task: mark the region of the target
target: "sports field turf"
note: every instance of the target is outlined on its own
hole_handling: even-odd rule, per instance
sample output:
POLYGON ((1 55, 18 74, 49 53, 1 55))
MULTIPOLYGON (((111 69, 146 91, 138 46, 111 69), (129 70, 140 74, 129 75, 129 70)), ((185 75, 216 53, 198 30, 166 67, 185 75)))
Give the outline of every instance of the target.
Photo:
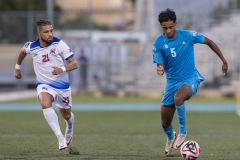
MULTIPOLYGON (((180 160, 181 158, 178 151, 173 151, 173 157, 165 158, 164 153, 164 147, 166 138, 160 126, 160 116, 159 111, 75 111, 75 136, 73 142, 70 147, 79 152, 79 154, 69 154, 68 149, 61 151, 58 150, 57 140, 44 119, 41 111, 0 111, 0 159, 5 160, 16 160, 20 159, 37 160, 77 160, 81 159, 86 160, 172 160, 180 160)), ((240 118, 234 112, 188 112, 188 134, 187 139, 191 139, 196 141, 200 144, 201 152, 199 160, 238 160, 240 156, 240 140, 239 136, 240 130, 240 118)), ((63 131, 65 126, 63 119, 59 119, 63 131)), ((177 126, 175 121, 175 128, 177 126)))

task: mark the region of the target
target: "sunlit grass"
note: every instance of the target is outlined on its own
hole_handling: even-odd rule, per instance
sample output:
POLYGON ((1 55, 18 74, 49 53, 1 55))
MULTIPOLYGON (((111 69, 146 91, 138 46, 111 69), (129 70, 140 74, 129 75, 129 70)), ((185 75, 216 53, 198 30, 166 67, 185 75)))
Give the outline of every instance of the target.
MULTIPOLYGON (((73 142, 70 147, 74 147, 81 154, 77 155, 70 155, 67 149, 62 151, 58 151, 57 139, 46 122, 41 111, 1 111, 0 116, 1 133, 0 140, 0 159, 21 159, 34 160, 38 159, 51 160, 93 160, 91 159, 101 160, 177 160, 181 159, 179 151, 173 151, 172 157, 168 158, 164 157, 164 148, 166 141, 166 136, 161 129, 160 120, 160 113, 156 111, 101 111, 95 112, 79 111, 75 111, 75 129, 73 142)), ((239 159, 240 141, 238 137, 240 132, 239 122, 239 118, 234 112, 209 112, 187 112, 188 135, 187 138, 198 142, 201 148, 199 160, 210 160, 214 159, 229 160, 234 160, 239 159)), ((63 133, 65 129, 65 123, 59 115, 59 120, 63 133)), ((178 131, 178 127, 175 117, 174 122, 175 131, 178 131)))

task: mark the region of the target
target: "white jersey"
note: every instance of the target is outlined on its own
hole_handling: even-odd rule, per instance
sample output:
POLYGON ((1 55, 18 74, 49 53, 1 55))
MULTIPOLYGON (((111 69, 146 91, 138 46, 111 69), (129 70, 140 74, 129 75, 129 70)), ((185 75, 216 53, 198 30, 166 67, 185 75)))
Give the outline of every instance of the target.
POLYGON ((34 69, 36 76, 36 85, 42 84, 46 84, 53 87, 53 88, 62 89, 66 89, 70 87, 68 73, 64 72, 58 75, 54 75, 52 74, 53 68, 51 67, 63 67, 64 65, 64 60, 68 60, 70 58, 74 56, 67 44, 63 41, 55 37, 53 39, 53 43, 48 46, 44 47, 40 46, 40 42, 39 39, 33 42, 27 42, 24 47, 26 53, 31 55, 33 58, 33 63, 34 69))

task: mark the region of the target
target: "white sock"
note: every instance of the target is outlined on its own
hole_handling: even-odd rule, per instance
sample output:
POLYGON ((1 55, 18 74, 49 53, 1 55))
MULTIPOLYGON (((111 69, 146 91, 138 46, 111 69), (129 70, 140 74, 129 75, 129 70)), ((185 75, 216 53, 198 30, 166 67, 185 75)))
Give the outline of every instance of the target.
POLYGON ((43 109, 43 113, 46 120, 56 136, 58 137, 62 136, 60 137, 64 136, 62 134, 58 120, 58 117, 55 111, 51 108, 46 108, 48 109, 43 109))
POLYGON ((65 120, 66 122, 66 124, 69 128, 70 129, 74 123, 74 115, 71 111, 71 118, 70 116, 69 120, 65 120))

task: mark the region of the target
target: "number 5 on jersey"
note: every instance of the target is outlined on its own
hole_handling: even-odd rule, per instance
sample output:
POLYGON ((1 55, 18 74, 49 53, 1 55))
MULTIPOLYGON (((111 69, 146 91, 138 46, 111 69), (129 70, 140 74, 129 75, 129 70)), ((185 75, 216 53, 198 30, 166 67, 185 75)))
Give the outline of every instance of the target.
POLYGON ((172 48, 170 49, 172 57, 176 57, 176 53, 175 48, 172 48))

